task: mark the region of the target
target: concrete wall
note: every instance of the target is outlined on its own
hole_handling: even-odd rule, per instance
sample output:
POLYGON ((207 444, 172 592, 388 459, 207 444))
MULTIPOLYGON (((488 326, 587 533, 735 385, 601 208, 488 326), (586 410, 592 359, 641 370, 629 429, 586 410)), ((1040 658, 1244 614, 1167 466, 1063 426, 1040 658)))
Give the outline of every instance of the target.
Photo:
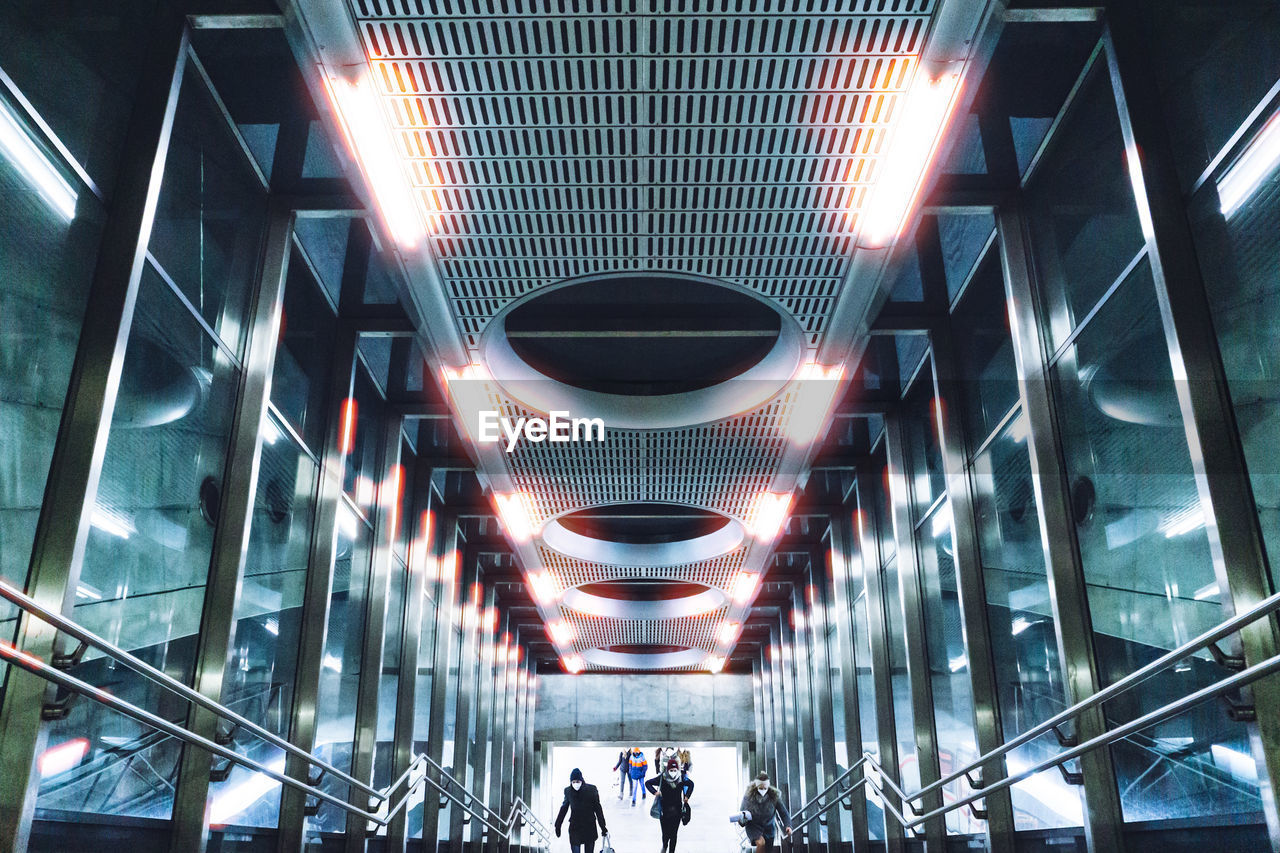
POLYGON ((542 741, 615 741, 619 740, 748 741, 754 738, 754 694, 750 675, 683 674, 571 675, 538 675, 535 739, 542 741))

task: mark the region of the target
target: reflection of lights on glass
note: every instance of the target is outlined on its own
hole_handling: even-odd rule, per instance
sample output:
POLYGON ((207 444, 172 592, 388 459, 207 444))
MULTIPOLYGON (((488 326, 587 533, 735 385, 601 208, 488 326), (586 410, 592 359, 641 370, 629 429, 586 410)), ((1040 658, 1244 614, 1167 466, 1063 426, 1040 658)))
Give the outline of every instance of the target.
POLYGON ((280 630, 280 625, 277 617, 270 617, 262 624, 265 631, 274 636, 279 636, 280 630))
POLYGON ((953 518, 949 500, 938 507, 931 519, 931 534, 933 538, 938 539, 947 534, 951 531, 953 518))
POLYGON ((1016 442, 1021 443, 1025 441, 1029 434, 1029 425, 1025 413, 1020 412, 1009 425, 1007 434, 1009 438, 1016 442))
POLYGON ((263 422, 263 428, 262 432, 264 440, 268 445, 274 445, 284 436, 272 418, 268 417, 263 422))
POLYGON ((478 443, 476 433, 479 412, 493 408, 487 384, 492 378, 484 364, 474 363, 457 369, 445 367, 441 372, 445 387, 462 424, 464 434, 473 444, 478 443))
POLYGON ((805 627, 805 617, 803 613, 799 611, 793 611, 792 616, 793 627, 794 627, 796 631, 803 631, 805 627))
POLYGON ((962 654, 962 655, 949 659, 949 668, 952 673, 956 673, 966 668, 967 664, 967 657, 962 654))
POLYGON ((1203 511, 1199 506, 1191 509, 1178 512, 1165 519, 1160 525, 1159 530, 1169 539, 1185 535, 1203 527, 1205 523, 1205 516, 1203 511))
POLYGON ((76 590, 76 597, 91 600, 102 600, 103 596, 97 589, 85 584, 78 584, 76 590))
POLYGON ((494 493, 494 502, 503 527, 516 543, 528 542, 534 535, 532 502, 525 493, 517 491, 509 494, 494 493))
POLYGON ((724 657, 714 655, 710 655, 706 660, 707 669, 712 673, 720 673, 724 668, 726 661, 724 657))
POLYGON ((1024 617, 1018 617, 1011 623, 1011 631, 1012 635, 1017 636, 1029 628, 1032 623, 1024 617))
POLYGON ((41 197, 52 211, 68 222, 74 219, 78 195, 28 134, 19 120, 4 102, 0 100, 0 153, 24 177, 27 182, 41 197))
POLYGON ((1194 594, 1193 598, 1197 601, 1204 601, 1218 598, 1220 595, 1220 588, 1218 582, 1213 582, 1197 590, 1194 594))
POLYGON ((773 540, 781 530, 786 520, 792 501, 792 493, 761 492, 754 500, 750 514, 750 522, 748 526, 753 536, 758 540, 764 542, 773 540))
POLYGON ((843 365, 825 366, 809 362, 802 366, 793 383, 794 394, 787 426, 787 433, 790 440, 797 445, 806 445, 815 440, 826 419, 844 374, 843 365))
POLYGON ((123 515, 105 508, 100 505, 95 505, 90 518, 91 526, 101 531, 122 539, 129 539, 130 535, 136 532, 136 527, 123 515))
POLYGON ((337 525, 339 533, 349 540, 354 541, 359 534, 360 520, 352 509, 344 503, 340 502, 338 506, 337 521, 337 525))
POLYGON ((328 669, 336 673, 341 674, 342 670, 342 663, 341 659, 331 654, 325 654, 322 664, 323 668, 328 669))
POLYGON ((1221 213, 1228 218, 1232 217, 1256 191, 1261 184, 1271 175, 1280 163, 1280 113, 1271 118, 1242 154, 1224 174, 1217 184, 1221 213))
POLYGON ((736 603, 743 604, 747 603, 755 591, 759 578, 759 574, 744 572, 740 572, 735 578, 733 583, 732 592, 733 599, 736 603))
POLYGON ((37 765, 42 779, 58 775, 78 766, 89 750, 90 744, 86 738, 75 738, 46 749, 37 760, 37 765))
POLYGON ((723 622, 719 630, 718 637, 720 642, 727 645, 732 643, 736 638, 741 625, 736 622, 723 622))
POLYGON ((426 234, 426 222, 413 191, 380 106, 379 97, 369 76, 364 75, 352 83, 324 76, 324 82, 349 148, 367 180, 385 224, 398 244, 407 249, 413 249, 426 234))
POLYGON ((363 507, 367 507, 373 503, 376 490, 372 479, 364 475, 360 475, 355 479, 354 497, 357 504, 363 507))
POLYGON ((949 119, 961 78, 953 72, 931 79, 921 68, 909 88, 899 99, 899 114, 893 128, 888 153, 859 222, 860 241, 870 246, 886 246, 897 238, 920 188, 938 140, 949 119))
MULTIPOLYGON (((239 783, 213 793, 209 806, 209 818, 211 826, 217 826, 230 822, 268 793, 280 787, 280 783, 265 774, 255 772, 239 783)), ((265 764, 268 768, 277 773, 283 773, 286 759, 282 757, 265 764)))
POLYGON ((344 455, 350 454, 354 448, 357 425, 358 404, 354 398, 346 398, 341 405, 339 445, 339 451, 344 455))
MULTIPOLYGON (((562 658, 562 664, 565 670, 571 674, 578 674, 584 669, 584 662, 580 655, 575 654, 562 658)), ((532 679, 530 686, 533 686, 532 679)))

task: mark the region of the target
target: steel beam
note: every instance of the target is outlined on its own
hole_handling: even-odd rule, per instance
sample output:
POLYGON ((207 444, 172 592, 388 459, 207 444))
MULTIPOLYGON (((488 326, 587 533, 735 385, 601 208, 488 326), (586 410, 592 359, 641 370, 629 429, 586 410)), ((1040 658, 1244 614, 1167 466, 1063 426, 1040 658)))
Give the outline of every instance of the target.
MULTIPOLYGON (((844 695, 843 708, 847 763, 851 766, 860 759, 863 749, 863 734, 861 730, 861 699, 857 677, 857 663, 854 633, 857 629, 854 619, 855 611, 851 593, 855 565, 875 567, 875 561, 863 555, 859 560, 854 552, 855 542, 852 527, 852 509, 830 517, 829 585, 826 600, 829 612, 834 613, 838 647, 828 653, 838 657, 844 695)), ((865 849, 869 838, 868 816, 865 796, 860 790, 852 798, 851 808, 852 846, 854 850, 865 849)), ((863 772, 860 768, 848 781, 854 785, 862 778, 863 772)))
MULTIPOLYGON (((459 581, 456 563, 449 564, 456 552, 458 539, 458 521, 453 509, 446 505, 436 515, 436 548, 438 582, 435 613, 425 617, 435 619, 435 638, 433 654, 433 674, 430 701, 430 717, 427 741, 427 755, 438 765, 443 766, 445 758, 443 754, 446 715, 453 713, 454 708, 447 704, 450 658, 454 636, 451 613, 461 604, 462 589, 459 581)), ((428 789, 423 806, 423 850, 436 851, 439 825, 440 797, 432 790, 428 789)))

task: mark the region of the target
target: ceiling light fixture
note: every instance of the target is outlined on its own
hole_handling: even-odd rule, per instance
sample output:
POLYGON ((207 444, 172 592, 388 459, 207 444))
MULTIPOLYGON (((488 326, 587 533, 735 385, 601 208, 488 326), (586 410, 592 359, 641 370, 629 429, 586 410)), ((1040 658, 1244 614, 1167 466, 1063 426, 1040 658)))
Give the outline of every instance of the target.
POLYGON ((533 538, 535 532, 532 517, 532 502, 526 493, 518 491, 505 494, 495 492, 493 496, 497 512, 504 528, 514 541, 518 543, 526 542, 533 538))
POLYGON ((707 668, 712 674, 720 673, 724 668, 726 661, 724 657, 712 655, 707 658, 706 663, 707 668))
POLYGON ((392 132, 385 119, 378 94, 369 76, 363 75, 355 81, 346 81, 325 75, 324 80, 329 97, 349 148, 368 183, 385 224, 395 241, 404 249, 414 249, 426 235, 426 221, 412 191, 409 179, 401 167, 401 159, 392 141, 392 132))
POLYGON ((441 372, 445 387, 462 424, 465 436, 474 444, 478 443, 476 430, 479 413, 494 408, 487 386, 492 377, 484 364, 472 363, 459 368, 444 367, 441 372))
POLYGON ((573 641, 576 635, 576 631, 571 623, 561 620, 556 620, 547 624, 547 630, 549 635, 555 644, 562 647, 567 646, 573 641))
POLYGON ((907 214, 918 195, 930 162, 953 110, 960 82, 960 74, 951 72, 932 77, 919 67, 911 86, 898 100, 899 114, 893 128, 889 150, 871 193, 869 202, 859 219, 859 242, 869 247, 878 248, 891 244, 901 233, 907 214))
POLYGON ((732 590, 732 597, 735 602, 741 604, 747 603, 755 592, 759 578, 759 574, 744 572, 740 572, 734 579, 732 590))
MULTIPOLYGON (((584 663, 582 657, 577 654, 561 658, 562 664, 565 670, 571 674, 578 674, 584 669, 584 663)), ((532 681, 530 686, 533 686, 532 681)))
POLYGON ((1226 218, 1230 218, 1249 200, 1259 187, 1275 170, 1280 163, 1280 112, 1271 117, 1241 155, 1224 174, 1217 184, 1221 212, 1226 218))
POLYGON ((0 100, 0 152, 26 180, 45 202, 47 206, 64 220, 70 222, 75 216, 78 194, 24 129, 23 124, 4 102, 0 100))
POLYGON ((546 569, 529 574, 528 580, 535 599, 541 604, 549 604, 557 600, 560 594, 560 589, 553 576, 546 569))
POLYGON ((808 445, 816 439, 825 423, 844 374, 843 365, 824 366, 813 362, 808 362, 802 365, 793 383, 793 397, 790 415, 787 422, 787 434, 792 443, 799 445, 808 445))
POLYGON ((723 622, 718 633, 718 639, 722 644, 727 645, 733 643, 737 636, 741 625, 736 622, 723 622))
POLYGON ((752 505, 748 527, 756 539, 763 542, 771 541, 778 535, 786 520, 793 499, 791 493, 762 492, 756 498, 752 505))

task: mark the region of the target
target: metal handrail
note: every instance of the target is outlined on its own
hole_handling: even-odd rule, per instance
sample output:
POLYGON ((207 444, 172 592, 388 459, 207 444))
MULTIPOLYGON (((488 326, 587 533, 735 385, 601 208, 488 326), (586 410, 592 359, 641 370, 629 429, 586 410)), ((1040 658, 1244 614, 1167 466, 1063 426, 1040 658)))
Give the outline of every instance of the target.
MULTIPOLYGON (((297 780, 216 742, 199 735, 50 665, 8 643, 0 642, 0 659, 68 690, 83 695, 135 720, 218 756, 245 767, 321 801, 326 802, 379 826, 387 826, 406 805, 419 785, 425 782, 504 838, 509 838, 518 819, 524 819, 550 846, 550 834, 525 803, 519 799, 513 805, 511 817, 501 821, 505 828, 490 822, 486 816, 476 811, 437 781, 429 776, 424 768, 430 759, 425 753, 417 756, 403 774, 383 791, 372 789, 377 800, 384 804, 375 813, 359 808, 315 786, 297 780), (389 799, 397 788, 408 781, 408 787, 393 805, 389 799), (412 779, 415 768, 422 770, 417 779, 412 779)), ((441 774, 457 785, 457 780, 441 769, 441 774)))
POLYGON ((275 734, 225 706, 209 698, 60 614, 45 607, 4 581, 0 581, 0 596, 15 605, 81 642, 104 651, 112 658, 142 676, 177 694, 222 718, 234 723, 293 756, 318 767, 341 780, 346 784, 378 800, 385 798, 381 792, 275 734))
POLYGON ((1150 679, 1154 675, 1193 653, 1202 650, 1260 618, 1280 609, 1280 592, 1264 599, 1254 606, 1170 651, 1110 685, 976 759, 964 767, 924 787, 909 797, 903 797, 906 802, 914 801, 970 774, 992 760, 998 758, 1067 722, 1072 721, 1081 714, 1150 679))
MULTIPOLYGON (((826 787, 798 809, 791 815, 793 819, 800 816, 814 804, 820 804, 822 800, 831 790, 839 785, 851 774, 858 770, 869 758, 865 755, 848 768, 826 787)), ((833 802, 839 802, 849 793, 856 788, 856 784, 841 792, 833 802)), ((818 814, 822 814, 829 810, 829 805, 819 810, 818 814)))

